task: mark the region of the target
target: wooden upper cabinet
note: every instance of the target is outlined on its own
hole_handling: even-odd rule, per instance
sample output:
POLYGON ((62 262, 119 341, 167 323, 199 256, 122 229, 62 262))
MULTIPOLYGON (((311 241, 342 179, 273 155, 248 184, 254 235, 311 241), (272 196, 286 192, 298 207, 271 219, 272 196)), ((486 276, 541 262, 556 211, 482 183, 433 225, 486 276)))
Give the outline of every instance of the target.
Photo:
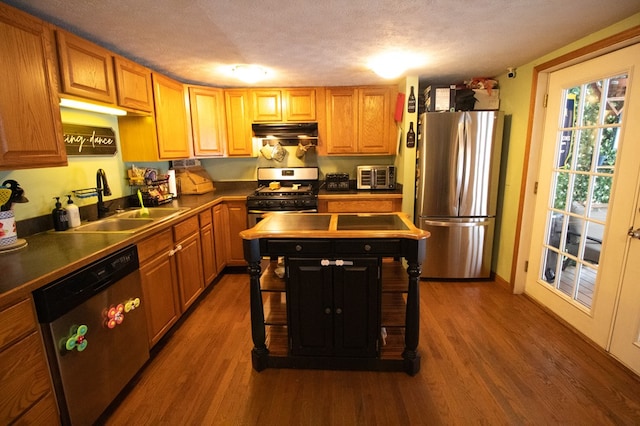
POLYGON ((356 88, 327 88, 326 93, 326 130, 327 134, 326 141, 326 150, 327 154, 348 154, 357 152, 358 128, 358 92, 356 88))
POLYGON ((190 139, 188 133, 189 128, 186 111, 185 89, 183 84, 159 74, 153 73, 152 76, 154 93, 155 117, 157 132, 159 159, 173 159, 188 158, 190 155, 190 139))
POLYGON ((196 87, 192 86, 188 88, 189 94, 194 154, 197 156, 221 156, 225 155, 226 139, 225 107, 224 92, 222 89, 218 89, 203 87, 196 87))
POLYGON ((395 127, 391 109, 392 95, 395 91, 387 87, 375 88, 365 88, 359 89, 359 114, 358 127, 359 141, 358 150, 360 153, 379 154, 393 154, 394 150, 394 142, 393 137, 396 133, 392 131, 395 127))
POLYGON ((0 72, 0 79, 3 83, 0 99, 0 156, 0 169, 9 170, 24 168, 63 166, 67 164, 59 105, 56 63, 52 30, 46 23, 0 2, 0 72))
POLYGON ((61 80, 61 89, 62 93, 112 104, 116 104, 116 93, 113 63, 113 57, 110 51, 63 30, 57 29, 56 34, 61 80))
POLYGON ((317 117, 316 112, 316 89, 309 89, 303 88, 301 89, 291 89, 283 91, 283 109, 285 114, 284 121, 316 121, 317 117))
POLYGON ((252 90, 251 92, 253 105, 253 121, 260 122, 277 122, 282 121, 282 96, 280 90, 252 90))
POLYGON ((230 156, 252 156, 252 146, 251 111, 249 103, 249 91, 245 89, 227 89, 225 92, 225 97, 227 132, 227 154, 230 156))
POLYGON ((117 102, 119 106, 151 113, 154 109, 151 70, 134 62, 119 56, 114 56, 114 62, 117 93, 117 102))
POLYGON ((340 88, 326 88, 326 153, 335 155, 354 154, 368 154, 391 155, 395 153, 394 124, 391 107, 396 89, 390 86, 382 86, 378 87, 340 88))
POLYGON ((316 89, 312 88, 302 88, 300 89, 259 89, 251 90, 253 113, 253 122, 259 122, 316 121, 316 89))

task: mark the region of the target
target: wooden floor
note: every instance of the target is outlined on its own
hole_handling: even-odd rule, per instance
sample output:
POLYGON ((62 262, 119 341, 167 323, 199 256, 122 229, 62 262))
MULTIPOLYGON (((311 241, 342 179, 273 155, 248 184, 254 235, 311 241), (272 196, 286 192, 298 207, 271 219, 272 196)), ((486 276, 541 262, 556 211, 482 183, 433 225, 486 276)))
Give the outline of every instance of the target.
POLYGON ((419 348, 423 366, 415 377, 397 373, 271 369, 258 373, 251 368, 250 355, 251 350, 248 279, 245 274, 228 274, 223 277, 168 337, 121 399, 106 413, 104 423, 111 425, 421 425, 485 424, 489 425, 552 424, 575 425, 623 425, 640 424, 640 381, 602 353, 582 340, 524 296, 513 295, 494 283, 421 283, 421 327, 419 348))

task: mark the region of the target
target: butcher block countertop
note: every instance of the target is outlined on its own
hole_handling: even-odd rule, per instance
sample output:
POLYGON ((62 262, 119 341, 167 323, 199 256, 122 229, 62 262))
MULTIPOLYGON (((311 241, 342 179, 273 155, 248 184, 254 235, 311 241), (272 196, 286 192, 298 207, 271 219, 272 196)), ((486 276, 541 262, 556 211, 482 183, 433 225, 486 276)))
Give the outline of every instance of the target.
POLYGON ((426 231, 416 228, 407 215, 400 212, 394 213, 321 213, 313 214, 307 213, 269 214, 254 227, 240 233, 241 238, 247 240, 266 238, 403 238, 419 240, 428 238, 430 234, 426 231))

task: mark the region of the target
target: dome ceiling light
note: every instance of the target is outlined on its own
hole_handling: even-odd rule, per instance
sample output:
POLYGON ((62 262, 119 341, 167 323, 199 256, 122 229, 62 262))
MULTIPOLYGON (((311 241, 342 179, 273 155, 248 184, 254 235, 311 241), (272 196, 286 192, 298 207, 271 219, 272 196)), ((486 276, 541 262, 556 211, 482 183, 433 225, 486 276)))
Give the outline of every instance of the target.
POLYGON ((269 72, 266 68, 258 65, 244 64, 236 64, 231 67, 230 73, 236 78, 246 83, 255 83, 264 80, 268 76, 269 72))
POLYGON ((392 79, 397 78, 404 74, 407 70, 421 66, 426 62, 423 58, 413 53, 396 51, 390 51, 374 57, 368 62, 368 67, 381 77, 387 79, 392 79))

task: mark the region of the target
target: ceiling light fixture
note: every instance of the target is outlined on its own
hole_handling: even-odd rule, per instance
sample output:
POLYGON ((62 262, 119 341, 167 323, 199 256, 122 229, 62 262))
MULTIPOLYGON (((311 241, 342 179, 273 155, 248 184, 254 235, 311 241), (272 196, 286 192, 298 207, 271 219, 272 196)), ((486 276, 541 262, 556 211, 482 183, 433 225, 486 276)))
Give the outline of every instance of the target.
POLYGON ((369 68, 381 77, 387 79, 393 79, 399 77, 409 69, 422 65, 425 61, 413 53, 393 51, 381 54, 371 59, 368 64, 369 68))
POLYGON ((231 71, 232 75, 237 78, 244 82, 249 83, 255 83, 262 80, 266 78, 268 74, 268 70, 266 68, 256 65, 248 65, 238 64, 232 66, 231 71))
POLYGON ((127 115, 127 111, 121 109, 94 104, 70 99, 65 98, 61 98, 60 102, 60 106, 65 107, 87 111, 118 116, 123 116, 127 115))

